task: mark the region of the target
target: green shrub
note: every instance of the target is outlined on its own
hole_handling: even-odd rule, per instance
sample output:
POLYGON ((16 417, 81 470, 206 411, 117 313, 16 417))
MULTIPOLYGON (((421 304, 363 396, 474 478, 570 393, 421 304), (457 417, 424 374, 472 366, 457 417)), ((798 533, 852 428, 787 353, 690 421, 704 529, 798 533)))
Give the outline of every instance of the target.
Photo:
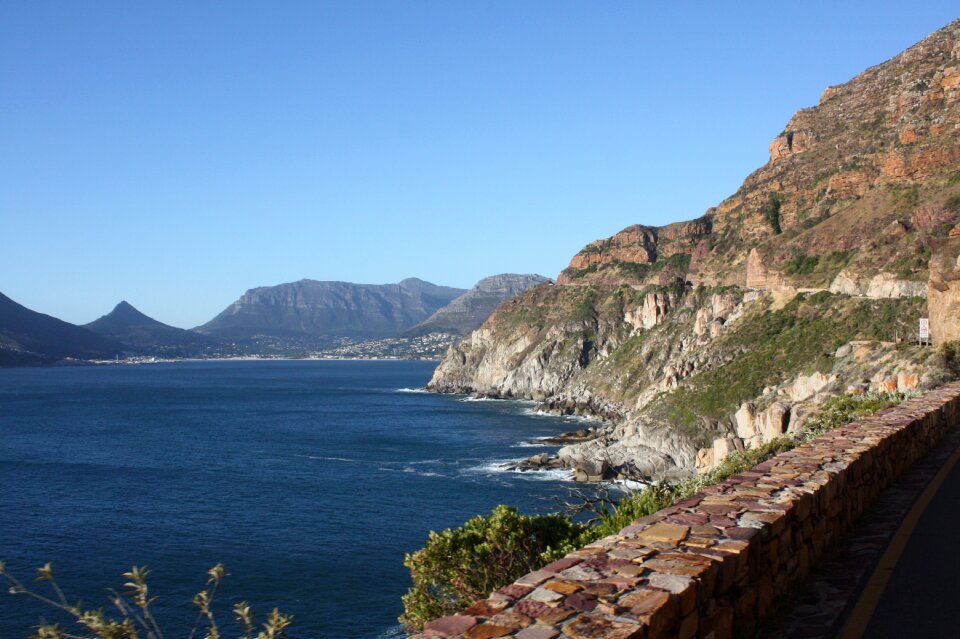
POLYGON ((779 193, 772 193, 768 201, 762 209, 764 217, 776 235, 782 233, 781 222, 781 208, 783 200, 779 193))
POLYGON ((942 360, 944 366, 955 378, 960 376, 960 341, 948 341, 941 345, 939 349, 939 354, 942 360))
POLYGON ((629 276, 638 281, 643 281, 648 277, 653 266, 647 263, 627 262, 617 262, 616 265, 617 269, 625 276, 629 276))
POLYGON ((567 274, 569 278, 574 279, 579 279, 598 270, 598 264, 592 264, 582 269, 568 269, 567 274))
POLYGON ((949 198, 945 203, 945 208, 949 211, 955 213, 960 213, 960 195, 956 195, 949 198))
POLYGON ((819 264, 819 257, 815 255, 811 256, 805 255, 798 255, 791 259, 787 264, 784 270, 787 275, 803 275, 812 273, 819 264))
POLYGON ((410 627, 419 628, 432 619, 458 612, 523 575, 561 557, 586 542, 585 534, 587 527, 560 515, 524 516, 512 507, 500 505, 488 516, 476 516, 460 527, 430 533, 425 548, 406 556, 404 564, 410 569, 413 585, 403 599, 405 611, 400 621, 410 627))
POLYGON ((595 308, 598 300, 598 294, 596 290, 590 287, 578 287, 582 289, 579 293, 579 297, 574 303, 571 309, 570 320, 576 323, 581 323, 595 319, 597 311, 595 308))

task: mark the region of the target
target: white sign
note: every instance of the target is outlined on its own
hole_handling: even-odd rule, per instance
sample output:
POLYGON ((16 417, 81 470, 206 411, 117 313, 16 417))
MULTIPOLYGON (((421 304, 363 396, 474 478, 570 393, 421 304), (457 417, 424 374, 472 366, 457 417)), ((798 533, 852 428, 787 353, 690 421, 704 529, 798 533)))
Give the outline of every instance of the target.
POLYGON ((930 335, 929 326, 929 318, 920 318, 919 323, 919 337, 922 339, 929 339, 930 335))

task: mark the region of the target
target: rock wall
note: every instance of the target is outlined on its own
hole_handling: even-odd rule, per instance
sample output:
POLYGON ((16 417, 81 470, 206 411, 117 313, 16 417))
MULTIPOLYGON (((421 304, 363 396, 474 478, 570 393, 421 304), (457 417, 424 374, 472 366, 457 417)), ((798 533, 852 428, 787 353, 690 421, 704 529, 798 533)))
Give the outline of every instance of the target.
POLYGON ((939 241, 934 244, 930 265, 930 277, 928 285, 928 315, 930 322, 931 338, 934 344, 941 344, 945 342, 960 339, 960 228, 956 235, 939 241))
POLYGON ((438 638, 595 639, 723 639, 754 634, 758 622, 772 613, 775 602, 803 579, 832 542, 853 525, 878 494, 938 442, 960 420, 960 383, 954 383, 888 410, 833 431, 657 513, 634 522, 615 535, 600 540, 517 580, 459 614, 432 621, 416 639, 438 638))

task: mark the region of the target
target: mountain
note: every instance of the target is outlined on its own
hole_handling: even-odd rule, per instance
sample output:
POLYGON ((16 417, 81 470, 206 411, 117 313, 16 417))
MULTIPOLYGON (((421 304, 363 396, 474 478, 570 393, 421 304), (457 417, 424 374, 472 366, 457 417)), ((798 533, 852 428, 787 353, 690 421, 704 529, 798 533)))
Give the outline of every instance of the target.
POLYGON ((49 364, 66 358, 81 359, 113 358, 124 350, 120 344, 86 329, 28 309, 0 293, 0 365, 26 365, 49 364))
POLYGON ((332 342, 338 339, 373 339, 397 335, 423 321, 466 291, 462 289, 439 286, 411 277, 396 284, 375 285, 309 280, 252 289, 212 320, 194 330, 224 339, 269 342, 276 345, 298 345, 308 347, 332 342))
POLYGON ((84 325, 86 329, 122 344, 130 351, 138 355, 187 356, 203 354, 205 350, 214 346, 218 342, 209 336, 167 325, 147 316, 125 301, 121 301, 111 312, 88 324, 84 325))
POLYGON ((435 333, 448 333, 463 336, 479 328, 501 303, 518 295, 535 285, 547 282, 548 278, 538 275, 500 274, 481 279, 473 288, 457 298, 405 333, 408 338, 435 333))
POLYGON ((558 461, 588 477, 608 474, 660 476, 710 468, 731 450, 763 444, 788 429, 797 428, 827 398, 846 392, 905 390, 931 387, 954 375, 943 355, 915 343, 919 317, 930 317, 933 334, 960 337, 955 316, 960 297, 960 113, 960 24, 957 20, 889 61, 871 68, 846 83, 825 89, 818 105, 798 111, 770 145, 770 161, 746 178, 736 193, 693 220, 657 227, 638 223, 608 238, 590 242, 574 257, 553 286, 538 285, 500 307, 484 326, 450 350, 428 386, 431 390, 539 400, 543 410, 599 416, 607 421, 589 440, 561 448, 558 461))

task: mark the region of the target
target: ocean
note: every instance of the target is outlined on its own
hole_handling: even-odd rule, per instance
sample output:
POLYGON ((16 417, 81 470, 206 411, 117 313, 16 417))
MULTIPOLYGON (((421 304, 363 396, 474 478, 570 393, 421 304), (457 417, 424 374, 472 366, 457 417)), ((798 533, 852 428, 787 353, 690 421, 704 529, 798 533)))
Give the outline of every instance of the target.
MULTIPOLYGON (((455 526, 504 502, 529 513, 554 511, 570 483, 563 472, 531 473, 503 472, 497 464, 556 449, 537 444, 537 438, 581 427, 569 419, 537 415, 529 402, 473 401, 469 397, 419 392, 433 373, 434 362, 370 361, 212 361, 124 366, 0 369, 0 558, 14 574, 32 581, 33 569, 51 560, 70 599, 82 598, 89 607, 109 607, 107 588, 122 589, 121 573, 133 565, 148 565, 157 614, 168 638, 186 637, 197 613, 189 598, 204 586, 206 569, 221 561, 230 574, 220 593, 224 603, 246 600, 262 617, 274 606, 295 617, 291 635, 302 639, 384 639, 405 636, 396 621, 409 580, 403 554, 422 548, 429 531, 455 526)), ((40 615, 58 619, 50 610, 4 592, 0 590, 0 639, 27 638, 40 615)))

